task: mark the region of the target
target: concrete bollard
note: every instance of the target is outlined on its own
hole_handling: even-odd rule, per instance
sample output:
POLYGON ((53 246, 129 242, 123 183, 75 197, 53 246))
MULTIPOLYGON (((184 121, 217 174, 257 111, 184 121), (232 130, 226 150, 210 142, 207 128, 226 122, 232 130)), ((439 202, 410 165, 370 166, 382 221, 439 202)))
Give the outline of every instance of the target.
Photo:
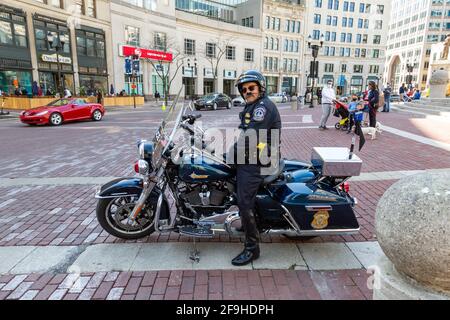
POLYGON ((402 179, 389 188, 380 200, 376 212, 376 232, 379 243, 386 256, 379 261, 378 270, 375 274, 375 281, 378 285, 374 287, 374 300, 396 299, 421 300, 435 299, 444 300, 450 300, 450 174, 450 170, 437 173, 424 173, 402 179))

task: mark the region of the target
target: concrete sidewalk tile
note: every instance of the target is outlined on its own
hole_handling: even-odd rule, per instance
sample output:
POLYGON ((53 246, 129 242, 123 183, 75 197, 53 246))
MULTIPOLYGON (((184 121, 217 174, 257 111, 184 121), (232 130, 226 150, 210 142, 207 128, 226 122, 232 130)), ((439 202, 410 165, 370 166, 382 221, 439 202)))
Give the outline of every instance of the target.
POLYGON ((297 244, 304 259, 308 267, 312 270, 330 270, 353 269, 361 269, 362 267, 361 263, 356 258, 345 243, 305 243, 301 244, 297 244))
POLYGON ((351 243, 347 243, 347 245, 360 262, 361 262, 365 269, 367 269, 372 266, 377 266, 379 259, 383 257, 384 253, 381 248, 378 242, 353 242, 351 243))
POLYGON ((71 256, 77 252, 77 247, 68 246, 70 247, 64 246, 59 247, 53 246, 49 246, 45 247, 38 247, 24 259, 13 268, 10 272, 14 274, 44 273, 66 262, 71 256))
POLYGON ((277 243, 265 244, 260 244, 261 254, 260 258, 252 262, 254 269, 290 269, 296 267, 301 269, 306 270, 307 268, 306 264, 298 249, 295 244, 285 244, 277 243))
POLYGON ((195 270, 237 270, 235 269, 244 270, 251 270, 252 268, 251 263, 245 266, 239 267, 233 266, 230 261, 237 256, 241 252, 243 248, 242 244, 238 243, 209 243, 206 242, 197 244, 197 248, 200 252, 200 262, 192 264, 195 270))
POLYGON ((11 269, 36 249, 36 247, 29 246, 19 247, 0 247, 0 274, 8 273, 11 269))
POLYGON ((84 251, 68 269, 68 272, 89 272, 112 271, 129 271, 137 255, 141 245, 133 244, 99 244, 90 246, 84 251))
POLYGON ((142 245, 133 263, 130 268, 131 271, 175 270, 188 270, 192 269, 192 263, 189 259, 189 253, 191 249, 191 245, 188 243, 182 243, 172 242, 170 243, 158 243, 142 244, 142 245))

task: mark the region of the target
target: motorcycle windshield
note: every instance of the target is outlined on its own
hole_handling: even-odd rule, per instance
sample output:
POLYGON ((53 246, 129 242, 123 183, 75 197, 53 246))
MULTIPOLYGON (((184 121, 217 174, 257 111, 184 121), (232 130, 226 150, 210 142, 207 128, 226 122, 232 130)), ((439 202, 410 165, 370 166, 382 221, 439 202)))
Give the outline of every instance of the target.
POLYGON ((155 148, 154 149, 152 163, 154 168, 158 168, 163 155, 170 144, 173 140, 175 133, 179 126, 186 109, 183 103, 178 101, 182 90, 180 91, 170 107, 167 114, 165 118, 162 122, 155 135, 153 140, 155 148))

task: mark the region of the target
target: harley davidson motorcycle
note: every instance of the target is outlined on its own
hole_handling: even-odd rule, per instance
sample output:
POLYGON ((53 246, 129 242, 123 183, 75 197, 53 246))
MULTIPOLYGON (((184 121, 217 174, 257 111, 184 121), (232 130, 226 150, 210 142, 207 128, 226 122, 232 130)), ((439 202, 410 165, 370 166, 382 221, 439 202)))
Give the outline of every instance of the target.
MULTIPOLYGON (((160 126, 151 142, 143 140, 138 143, 139 159, 135 165, 136 177, 117 179, 102 186, 95 195, 98 200, 96 212, 99 223, 110 234, 123 239, 138 239, 156 232, 162 233, 175 232, 196 238, 212 237, 218 233, 233 235, 242 235, 237 230, 240 226, 240 217, 238 212, 231 209, 236 206, 236 181, 235 168, 206 148, 195 146, 192 142, 195 136, 204 134, 193 125, 202 115, 188 114, 189 108, 176 102, 170 107, 167 117, 160 126), (177 132, 188 138, 178 142, 175 138, 177 132), (170 208, 168 197, 173 200, 170 208)), ((260 233, 279 233, 291 237, 298 237, 328 235, 342 235, 358 233, 359 227, 353 208, 357 204, 357 200, 349 194, 348 178, 360 174, 362 162, 357 156, 349 156, 350 152, 348 148, 313 148, 311 163, 306 163, 294 160, 281 160, 277 170, 274 174, 266 177, 258 193, 256 202, 257 222, 260 233)))

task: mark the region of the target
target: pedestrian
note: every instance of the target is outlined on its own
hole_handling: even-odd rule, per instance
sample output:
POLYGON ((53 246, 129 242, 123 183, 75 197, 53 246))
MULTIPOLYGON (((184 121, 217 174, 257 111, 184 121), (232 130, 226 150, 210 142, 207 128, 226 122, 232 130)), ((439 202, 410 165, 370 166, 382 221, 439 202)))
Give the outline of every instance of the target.
POLYGON ((21 94, 21 92, 19 88, 20 87, 16 87, 14 93, 16 96, 20 96, 21 94))
POLYGON ((368 96, 369 108, 369 126, 375 128, 376 126, 376 114, 379 106, 380 98, 380 94, 377 86, 375 82, 370 80, 369 85, 369 92, 368 96))
POLYGON ((416 88, 414 93, 413 96, 413 100, 420 100, 421 98, 421 93, 419 89, 417 88, 416 88))
POLYGON ((37 81, 34 81, 32 87, 32 93, 33 97, 38 96, 39 87, 38 86, 37 81))
MULTIPOLYGON (((278 136, 277 140, 280 139, 281 123, 281 118, 277 107, 268 97, 266 93, 266 81, 264 76, 259 71, 251 70, 242 74, 235 83, 239 92, 246 103, 244 111, 240 113, 240 125, 241 133, 237 144, 235 144, 235 155, 245 155, 245 163, 238 163, 236 167, 237 175, 237 203, 245 236, 244 250, 232 260, 232 264, 236 266, 244 266, 259 258, 260 254, 259 241, 260 243, 260 236, 256 220, 255 206, 256 204, 256 196, 264 180, 264 176, 262 170, 263 166, 260 157, 263 150, 269 151, 274 149, 279 157, 279 141, 271 141, 271 137, 278 131, 278 136), (256 141, 249 137, 248 135, 254 133, 256 136, 256 141), (265 131, 266 134, 260 135, 260 131, 265 131)), ((273 159, 273 155, 269 155, 270 159, 273 159)))
POLYGON ((156 89, 155 96, 154 94, 157 103, 158 103, 160 98, 160 94, 156 89))
POLYGON ((399 93, 400 97, 403 102, 407 102, 409 99, 408 95, 407 97, 407 92, 406 85, 404 82, 399 89, 399 93))
POLYGON ((333 81, 329 80, 327 83, 327 87, 323 89, 322 94, 322 111, 323 109, 322 117, 320 123, 319 129, 322 130, 327 130, 326 124, 332 112, 334 104, 336 100, 336 96, 335 91, 333 87, 333 81))
POLYGON ((98 104, 102 104, 103 102, 103 98, 102 91, 100 90, 98 90, 97 97, 97 102, 98 104))
POLYGON ((69 89, 67 88, 65 88, 64 93, 64 98, 71 98, 72 96, 72 95, 69 89))
POLYGON ((321 104, 322 102, 322 89, 320 88, 317 89, 318 103, 321 104))
POLYGON ((348 106, 349 114, 350 112, 349 118, 350 122, 348 132, 347 131, 348 134, 351 133, 353 126, 356 124, 355 117, 356 112, 360 111, 363 107, 358 97, 359 96, 354 95, 353 94, 352 99, 348 106))
POLYGON ((43 96, 43 90, 42 85, 38 87, 38 96, 41 97, 43 96))
POLYGON ((384 103, 383 108, 382 112, 390 112, 390 101, 391 97, 392 89, 389 83, 388 83, 386 87, 385 86, 383 93, 384 93, 385 105, 384 103))
POLYGON ((52 96, 52 92, 51 92, 50 88, 47 88, 46 93, 45 95, 48 96, 52 96))

